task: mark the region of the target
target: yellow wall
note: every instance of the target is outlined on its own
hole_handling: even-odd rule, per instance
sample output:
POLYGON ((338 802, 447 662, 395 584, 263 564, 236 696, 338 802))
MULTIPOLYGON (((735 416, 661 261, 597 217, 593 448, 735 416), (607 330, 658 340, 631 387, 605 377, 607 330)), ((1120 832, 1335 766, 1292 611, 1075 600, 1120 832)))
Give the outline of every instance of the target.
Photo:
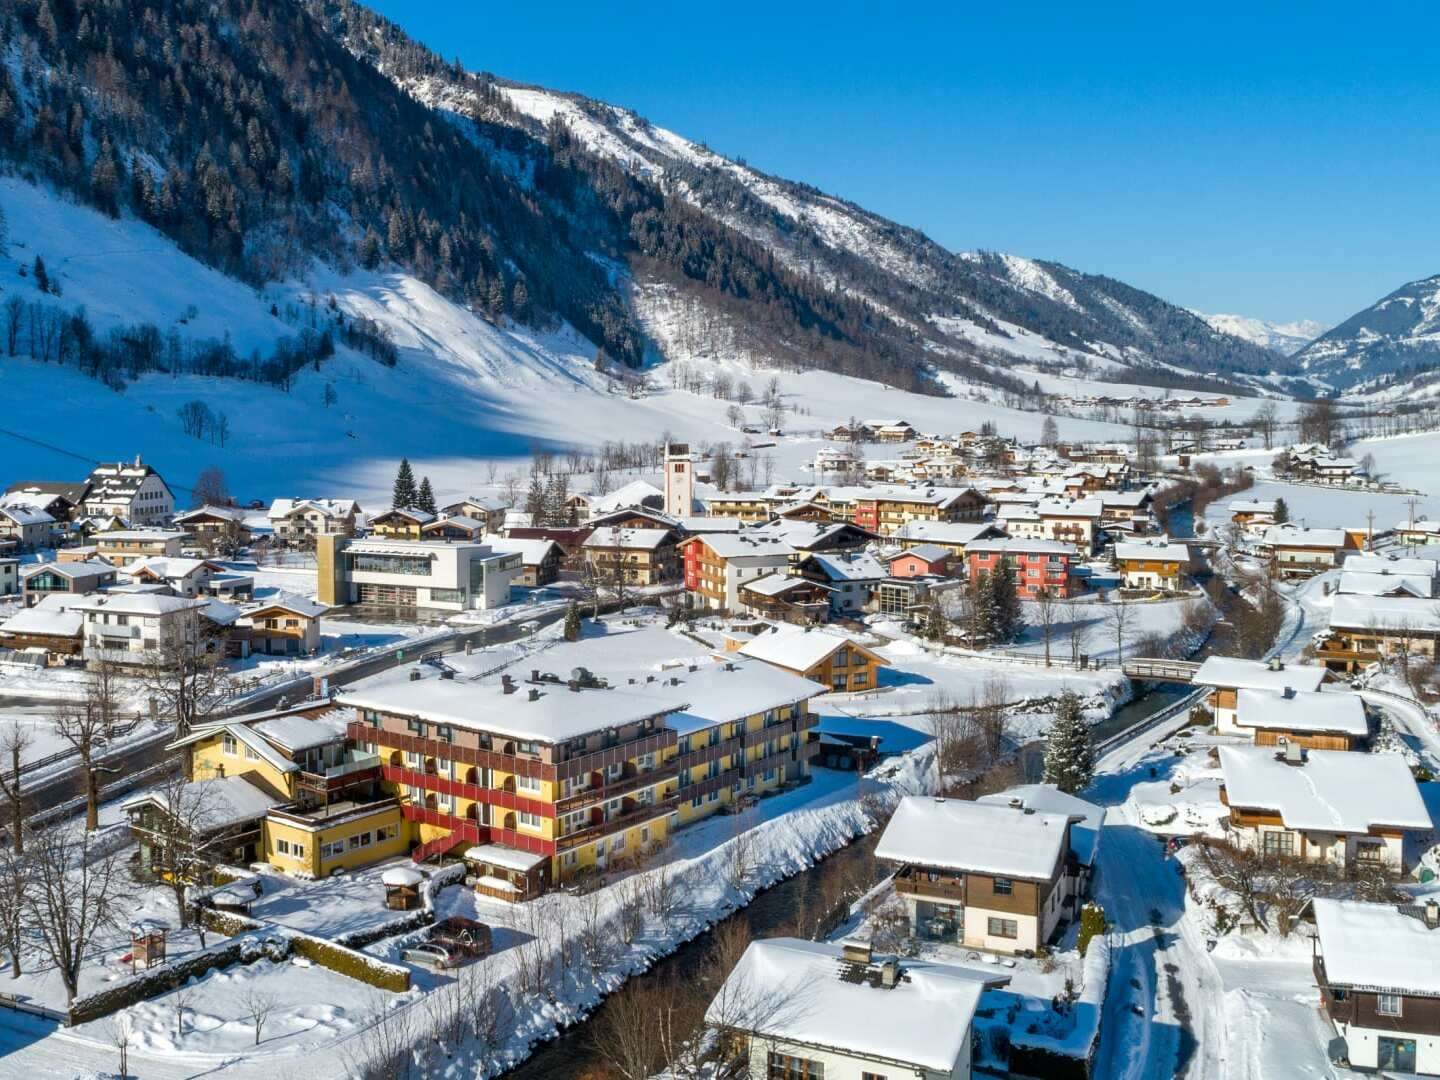
POLYGON ((192 746, 193 779, 198 780, 219 776, 223 765, 223 775, 229 777, 249 774, 273 794, 280 797, 293 798, 292 774, 280 771, 263 759, 246 758, 246 746, 237 740, 237 753, 228 756, 223 750, 223 735, 218 733, 211 739, 192 746))
POLYGON ((318 877, 327 875, 337 868, 352 869, 407 853, 410 845, 409 823, 403 821, 399 805, 389 804, 368 815, 313 829, 269 816, 264 821, 264 859, 281 871, 318 877), (283 839, 305 848, 303 857, 280 854, 276 841, 283 839), (372 833, 370 845, 352 849, 348 845, 349 837, 366 832, 372 833), (322 845, 343 841, 347 848, 340 854, 322 858, 322 845), (395 826, 396 836, 378 843, 374 836, 379 828, 395 826))

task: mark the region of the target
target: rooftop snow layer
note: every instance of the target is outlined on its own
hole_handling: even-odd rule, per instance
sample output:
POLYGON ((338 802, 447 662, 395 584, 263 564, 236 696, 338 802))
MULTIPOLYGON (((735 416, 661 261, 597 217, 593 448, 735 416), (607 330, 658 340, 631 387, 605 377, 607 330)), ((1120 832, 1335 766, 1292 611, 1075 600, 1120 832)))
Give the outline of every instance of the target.
POLYGON ((1365 833, 1375 826, 1429 830, 1431 821, 1406 760, 1400 754, 1364 754, 1347 751, 1308 750, 1301 765, 1287 763, 1273 747, 1223 747, 1219 748, 1221 771, 1230 806, 1278 813, 1287 828, 1330 832, 1365 833))
POLYGON ((815 629, 782 628, 770 633, 760 634, 738 650, 745 656, 797 672, 807 671, 844 645, 859 645, 855 640, 846 635, 815 629))
POLYGON ((1402 911, 1394 905, 1317 898, 1312 902, 1326 976, 1331 983, 1347 986, 1440 995, 1440 929, 1429 929, 1421 916, 1402 911))
POLYGON ((1266 661, 1212 655, 1203 662, 1192 678, 1194 685, 1243 689, 1261 689, 1279 692, 1289 688, 1299 691, 1316 691, 1328 674, 1326 667, 1315 665, 1286 664, 1277 669, 1271 667, 1266 661))
POLYGON ((881 837, 875 852, 877 858, 899 862, 1041 881, 1050 880, 1061 857, 1069 818, 1066 814, 1045 813, 974 801, 908 796, 902 799, 881 837))
POLYGON ((1267 690, 1241 689, 1237 693, 1236 724, 1243 727, 1315 732, 1338 732, 1362 738, 1369 734, 1362 698, 1352 693, 1294 692, 1288 695, 1267 690))
POLYGON ((1104 808, 1061 791, 1054 784, 1030 784, 1013 787, 1001 792, 983 796, 977 802, 1011 806, 1017 802, 1022 807, 1050 814, 1061 814, 1071 817, 1082 817, 1083 821, 1072 824, 1070 848, 1082 865, 1091 866, 1097 854, 1106 814, 1104 808))

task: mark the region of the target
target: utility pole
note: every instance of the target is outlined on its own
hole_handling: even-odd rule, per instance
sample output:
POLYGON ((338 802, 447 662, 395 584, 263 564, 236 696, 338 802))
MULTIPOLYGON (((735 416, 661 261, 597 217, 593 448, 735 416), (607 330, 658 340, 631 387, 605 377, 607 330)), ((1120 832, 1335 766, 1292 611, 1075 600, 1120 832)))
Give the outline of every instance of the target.
POLYGON ((1367 530, 1366 551, 1373 551, 1373 532, 1374 512, 1372 507, 1367 513, 1367 530))

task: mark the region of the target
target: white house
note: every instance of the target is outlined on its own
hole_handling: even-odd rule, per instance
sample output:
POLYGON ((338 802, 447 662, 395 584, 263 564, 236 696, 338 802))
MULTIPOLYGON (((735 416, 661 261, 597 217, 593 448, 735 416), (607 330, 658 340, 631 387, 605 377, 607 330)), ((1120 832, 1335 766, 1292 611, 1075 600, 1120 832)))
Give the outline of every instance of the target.
POLYGON ((1317 898, 1314 902, 1315 927, 1313 968, 1323 1010, 1344 1044, 1332 1055, 1360 1072, 1440 1075, 1440 905, 1433 898, 1421 903, 1396 905, 1317 898))
POLYGON ((87 661, 106 660, 122 664, 141 664, 165 643, 182 642, 196 652, 218 645, 208 635, 202 612, 210 605, 205 600, 148 593, 135 594, 98 594, 79 598, 69 608, 84 615, 84 656, 87 661))
POLYGON ((82 514, 95 518, 114 517, 124 518, 132 527, 167 523, 172 518, 175 508, 174 496, 161 476, 137 455, 133 463, 101 464, 92 471, 88 479, 88 489, 82 503, 82 514))
POLYGON ((52 540, 56 524, 55 519, 47 512, 32 505, 9 503, 0 505, 0 537, 12 537, 22 549, 32 549, 46 545, 52 540))
POLYGON ((336 534, 323 534, 317 538, 318 601, 330 607, 360 603, 403 608, 430 608, 453 611, 487 610, 509 602, 511 587, 523 571, 520 554, 500 553, 483 544, 406 540, 355 540, 336 534))
POLYGON ((1008 983, 1009 976, 916 959, 876 957, 867 944, 815 942, 791 938, 773 938, 752 942, 709 1005, 705 1020, 748 1066, 747 1076, 804 1080, 874 1080, 904 1077, 919 1080, 970 1080, 972 1023, 983 990, 1008 983))
POLYGON ((275 499, 266 514, 277 540, 290 544, 311 540, 322 534, 334 533, 348 536, 353 535, 360 508, 354 500, 332 499, 275 499))
POLYGON ((1238 847, 1346 867, 1370 864, 1396 871, 1404 870, 1404 840, 1406 832, 1432 829, 1431 819, 1405 758, 1398 754, 1367 754, 1329 750, 1307 750, 1292 742, 1283 748, 1227 746, 1219 747, 1223 797, 1230 808, 1229 833, 1238 847))

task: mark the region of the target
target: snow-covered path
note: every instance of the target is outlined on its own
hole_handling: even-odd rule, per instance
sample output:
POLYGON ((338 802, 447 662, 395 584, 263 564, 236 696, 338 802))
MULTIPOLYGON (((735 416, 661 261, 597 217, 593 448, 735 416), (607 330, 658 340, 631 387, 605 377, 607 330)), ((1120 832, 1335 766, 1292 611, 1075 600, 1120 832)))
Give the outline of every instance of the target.
POLYGON ((1217 971, 1194 927, 1184 917, 1183 883, 1172 862, 1165 860, 1159 840, 1135 825, 1123 806, 1110 806, 1101 846, 1097 894, 1113 927, 1110 933, 1112 966, 1094 1075, 1105 1080, 1182 1077, 1212 1078, 1223 1070, 1224 1020, 1219 1008, 1223 991, 1217 971))

